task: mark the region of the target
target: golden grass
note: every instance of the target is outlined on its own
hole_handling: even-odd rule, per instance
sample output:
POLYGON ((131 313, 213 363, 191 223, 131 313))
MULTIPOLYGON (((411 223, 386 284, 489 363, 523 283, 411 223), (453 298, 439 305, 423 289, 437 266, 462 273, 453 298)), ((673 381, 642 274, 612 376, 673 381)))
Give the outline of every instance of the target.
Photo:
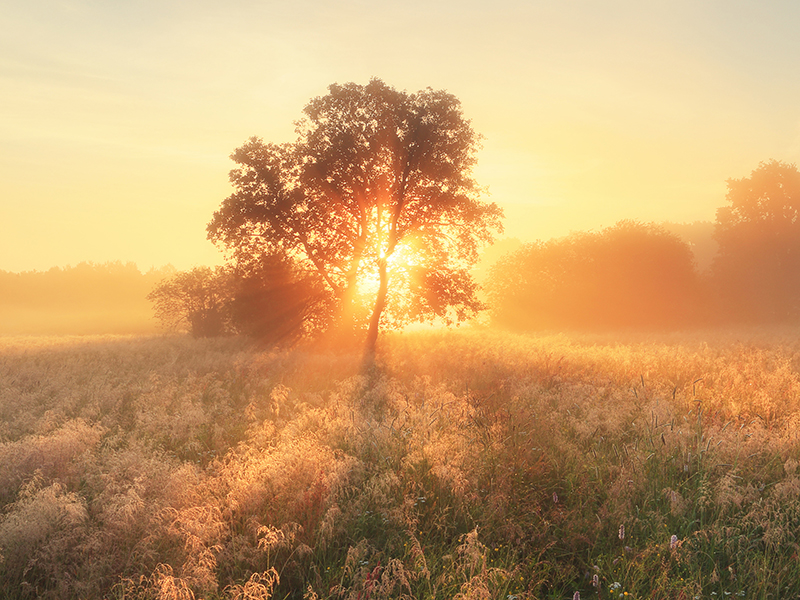
POLYGON ((608 337, 558 334, 526 337, 475 329, 397 334, 382 339, 375 376, 359 375, 359 356, 301 350, 268 352, 235 338, 203 340, 173 337, 0 338, 0 597, 233 598, 549 598, 592 597, 657 598, 788 597, 800 594, 799 363, 798 330, 702 332, 683 335, 608 337))

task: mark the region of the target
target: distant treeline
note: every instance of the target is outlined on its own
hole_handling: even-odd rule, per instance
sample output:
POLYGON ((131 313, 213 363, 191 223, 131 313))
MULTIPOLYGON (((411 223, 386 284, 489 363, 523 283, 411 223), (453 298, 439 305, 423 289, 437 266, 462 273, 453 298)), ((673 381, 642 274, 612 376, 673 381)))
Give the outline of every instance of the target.
POLYGON ((515 330, 648 328, 669 329, 740 324, 770 324, 800 321, 800 173, 794 165, 773 161, 762 164, 747 178, 728 181, 728 205, 719 209, 710 240, 704 223, 691 226, 666 226, 625 221, 600 231, 573 233, 565 238, 528 244, 498 260, 485 280, 494 324, 515 330), (690 248, 685 238, 696 240, 690 248))
MULTIPOLYGON (((507 239, 486 250, 472 274, 488 289, 488 305, 495 324, 511 329, 576 328, 581 329, 660 326, 680 327, 701 321, 697 312, 703 301, 697 265, 702 264, 708 269, 714 255, 713 223, 646 225, 626 221, 604 231, 575 233, 563 239, 523 245, 516 239, 507 239)), ((335 310, 313 276, 294 269, 287 261, 268 256, 250 269, 196 267, 189 271, 177 272, 158 283, 148 297, 153 302, 155 313, 165 329, 188 332, 199 338, 242 333, 268 343, 282 344, 317 337, 333 323, 335 310)))
POLYGON ((0 271, 0 334, 111 334, 150 333, 158 330, 158 324, 154 318, 152 305, 147 296, 157 283, 176 272, 172 266, 141 273, 134 263, 115 262, 96 264, 84 262, 72 267, 55 267, 46 271, 35 271, 16 273, 0 271))

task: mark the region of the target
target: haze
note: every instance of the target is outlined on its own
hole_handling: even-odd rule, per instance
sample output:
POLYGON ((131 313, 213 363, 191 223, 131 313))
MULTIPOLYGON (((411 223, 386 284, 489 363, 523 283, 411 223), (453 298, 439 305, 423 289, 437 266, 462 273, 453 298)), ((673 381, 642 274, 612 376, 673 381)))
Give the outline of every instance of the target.
POLYGON ((400 89, 444 88, 462 100, 464 112, 485 137, 477 177, 506 212, 506 235, 526 241, 608 226, 621 219, 682 222, 710 220, 724 202, 726 178, 745 176, 764 159, 796 162, 800 151, 800 83, 793 74, 800 61, 800 39, 796 35, 800 6, 791 2, 540 2, 248 2, 95 2, 75 0, 0 3, 4 32, 0 45, 0 194, 4 229, 0 241, 0 270, 16 272, 84 262, 132 261, 144 269, 169 263, 180 269, 222 262, 221 254, 206 239, 205 225, 228 193, 229 154, 252 134, 274 142, 289 141, 303 105, 334 82, 367 82, 373 75, 400 89))

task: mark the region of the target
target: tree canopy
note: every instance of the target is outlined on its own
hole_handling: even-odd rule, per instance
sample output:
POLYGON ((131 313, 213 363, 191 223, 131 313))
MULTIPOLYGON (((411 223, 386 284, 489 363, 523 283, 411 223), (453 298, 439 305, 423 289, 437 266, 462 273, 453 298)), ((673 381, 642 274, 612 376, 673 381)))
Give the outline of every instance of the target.
POLYGON ((230 156, 239 165, 229 175, 235 191, 214 215, 208 227, 209 238, 229 250, 232 259, 243 268, 268 256, 279 256, 318 281, 335 304, 339 323, 366 330, 366 351, 373 354, 379 328, 438 318, 450 323, 471 317, 482 307, 468 269, 477 259, 478 248, 502 228, 500 207, 481 200, 482 190, 472 176, 480 139, 462 113, 460 102, 447 92, 428 89, 413 93, 398 91, 375 78, 367 84, 330 85, 328 94, 309 101, 297 126, 297 139, 292 143, 272 144, 253 137, 230 156))
POLYGON ((760 164, 749 177, 728 180, 727 205, 718 209, 715 231, 719 252, 713 267, 716 286, 720 294, 722 304, 736 320, 765 321, 778 321, 796 317, 800 314, 800 173, 795 165, 773 160, 760 164))

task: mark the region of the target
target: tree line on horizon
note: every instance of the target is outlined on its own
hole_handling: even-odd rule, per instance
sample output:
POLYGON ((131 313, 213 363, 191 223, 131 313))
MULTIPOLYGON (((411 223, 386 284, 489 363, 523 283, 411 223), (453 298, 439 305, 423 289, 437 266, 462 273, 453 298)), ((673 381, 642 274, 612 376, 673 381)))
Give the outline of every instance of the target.
MULTIPOLYGON (((728 181, 728 205, 719 211, 717 221, 690 224, 621 222, 599 231, 575 232, 566 237, 524 244, 495 261, 483 278, 491 324, 512 330, 649 328, 674 329, 742 323, 763 324, 796 321, 798 316, 800 243, 796 227, 800 176, 793 165, 772 161, 760 165, 748 178, 728 181), (716 247, 711 250, 712 233, 716 247)), ((231 267, 198 267, 180 272, 170 266, 141 273, 134 263, 80 264, 76 266, 21 273, 0 272, 0 332, 7 334, 36 333, 154 333, 153 312, 165 330, 186 331, 197 337, 243 334, 270 344, 289 344, 321 335, 334 319, 333 309, 317 282, 273 255, 240 271, 231 267)))
MULTIPOLYGON (((519 332, 552 329, 593 330, 628 328, 677 329, 734 324, 771 324, 797 321, 800 309, 800 234, 797 215, 800 204, 800 176, 795 166, 773 160, 762 164, 747 178, 728 180, 727 205, 718 211, 717 221, 689 224, 621 222, 599 231, 575 232, 566 237, 524 244, 495 261, 483 279, 491 324, 519 332), (712 234, 716 248, 709 250, 712 234)), ((153 312, 166 330, 189 332, 196 337, 243 334, 268 344, 288 344, 322 335, 335 319, 334 310, 318 281, 274 256, 264 256, 245 270, 232 267, 198 267, 180 272, 170 266, 141 273, 134 263, 80 264, 76 266, 21 273, 0 272, 0 332, 5 334, 154 333, 153 312)))

